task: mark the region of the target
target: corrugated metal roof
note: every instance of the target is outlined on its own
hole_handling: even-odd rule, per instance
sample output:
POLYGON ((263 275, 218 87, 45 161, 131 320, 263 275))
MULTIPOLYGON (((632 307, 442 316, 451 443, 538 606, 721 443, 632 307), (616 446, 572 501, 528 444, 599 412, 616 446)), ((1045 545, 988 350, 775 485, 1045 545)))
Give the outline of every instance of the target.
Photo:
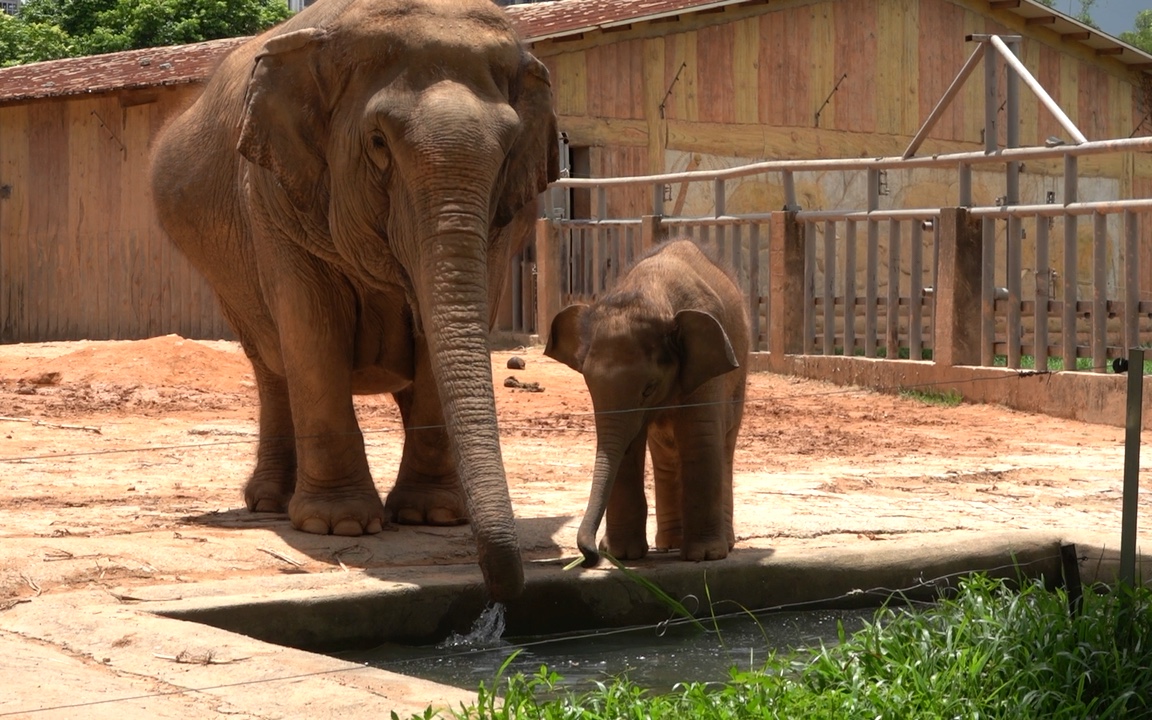
MULTIPOLYGON (((233 38, 189 45, 141 50, 37 63, 0 70, 0 104, 32 99, 197 82, 205 79, 220 58, 229 50, 244 42, 248 38, 233 38)), ((520 4, 505 8, 523 38, 530 43, 571 36, 674 16, 720 9, 728 6, 765 3, 771 0, 556 0, 552 2, 520 4)), ((1152 73, 1152 56, 1033 0, 991 0, 992 9, 1015 13, 1028 24, 1042 26, 1058 34, 1067 42, 1079 42, 1102 57, 1111 57, 1136 69, 1152 73)))
POLYGON ((0 69, 0 102, 10 103, 36 99, 199 82, 205 79, 225 53, 248 38, 229 38, 188 45, 154 48, 48 61, 0 69))

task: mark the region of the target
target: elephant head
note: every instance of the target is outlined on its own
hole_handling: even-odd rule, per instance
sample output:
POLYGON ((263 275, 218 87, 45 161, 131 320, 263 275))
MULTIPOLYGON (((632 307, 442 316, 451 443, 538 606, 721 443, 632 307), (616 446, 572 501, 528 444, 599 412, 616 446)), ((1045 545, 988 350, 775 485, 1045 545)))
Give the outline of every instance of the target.
POLYGON ((682 403, 708 380, 739 367, 732 345, 720 322, 711 313, 690 309, 672 312, 646 301, 641 293, 627 292, 611 294, 593 306, 571 305, 554 317, 545 354, 583 374, 593 405, 597 438, 593 479, 587 508, 578 532, 577 543, 584 557, 584 567, 592 567, 599 562, 596 538, 616 477, 626 456, 642 470, 648 422, 662 410, 682 403))
POLYGON ((535 198, 558 173, 557 135, 548 71, 522 46, 504 13, 488 0, 331 0, 311 7, 271 32, 255 58, 237 148, 254 166, 245 179, 254 221, 290 228, 282 233, 369 287, 401 287, 411 307, 416 334, 426 341, 459 476, 463 485, 485 579, 494 599, 515 596, 523 586, 523 572, 499 444, 487 338, 508 263, 535 217, 535 198))

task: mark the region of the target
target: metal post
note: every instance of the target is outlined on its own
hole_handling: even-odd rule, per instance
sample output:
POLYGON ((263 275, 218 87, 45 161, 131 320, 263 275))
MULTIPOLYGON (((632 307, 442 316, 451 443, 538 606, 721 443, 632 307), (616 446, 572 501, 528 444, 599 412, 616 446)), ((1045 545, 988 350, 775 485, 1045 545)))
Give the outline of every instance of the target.
MULTIPOLYGON (((1077 352, 1077 303, 1078 297, 1077 232, 1077 215, 1065 214, 1063 224, 1063 278, 1061 334, 1062 346, 1063 369, 1067 371, 1076 369, 1077 352)), ((1078 190, 1077 172, 1078 165, 1076 156, 1066 154, 1065 159, 1063 202, 1065 206, 1077 202, 1078 190)))
POLYGON ((985 93, 985 153, 991 153, 997 151, 998 141, 997 123, 998 107, 998 70, 997 53, 994 46, 986 43, 984 47, 985 93))
POLYGON ((1140 348, 1130 348, 1128 359, 1128 369, 1124 472, 1122 510, 1122 528, 1120 562, 1120 579, 1131 587, 1136 583, 1135 567, 1137 532, 1137 517, 1139 482, 1139 460, 1142 422, 1142 400, 1144 351, 1140 348))
MULTIPOLYGON (((1007 328, 1007 365, 1011 368, 1019 368, 1021 355, 1021 260, 1022 226, 1020 217, 1013 215, 1008 220, 1006 247, 1006 286, 1008 291, 1007 328)), ((1020 123, 1019 116, 1019 76, 1010 62, 1006 74, 1006 148, 1019 148, 1020 123)), ((1007 168, 1005 206, 1014 206, 1020 203, 1019 179, 1021 162, 1017 161, 1008 161, 1007 168)), ((1019 54, 1019 40, 1013 40, 1008 43, 1012 56, 1019 54)))
MULTIPOLYGON (((877 347, 877 322, 878 246, 879 234, 878 221, 869 218, 867 226, 866 266, 865 289, 865 333, 864 344, 865 356, 871 358, 876 357, 877 347)), ((879 171, 870 168, 867 173, 867 200, 869 212, 877 210, 879 203, 879 171)))

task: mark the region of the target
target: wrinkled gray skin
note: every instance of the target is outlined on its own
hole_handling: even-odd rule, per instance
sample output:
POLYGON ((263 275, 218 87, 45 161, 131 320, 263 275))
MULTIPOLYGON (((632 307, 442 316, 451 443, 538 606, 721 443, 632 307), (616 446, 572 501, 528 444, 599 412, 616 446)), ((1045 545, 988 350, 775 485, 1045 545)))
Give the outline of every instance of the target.
POLYGON ((509 260, 533 223, 536 196, 557 173, 556 135, 547 70, 521 46, 504 13, 488 0, 322 0, 227 56, 195 104, 166 128, 153 151, 153 189, 159 220, 174 242, 210 281, 254 368, 260 399, 260 436, 256 466, 244 490, 251 511, 287 511, 295 528, 308 532, 354 535, 379 532, 387 521, 440 524, 472 522, 485 581, 494 600, 513 598, 523 587, 523 571, 499 445, 487 338, 509 260), (373 484, 352 402, 353 393, 394 393, 408 431, 396 483, 383 505, 373 484))
POLYGON ((749 335, 743 295, 728 275, 688 240, 666 243, 635 265, 613 290, 591 306, 574 305, 564 309, 554 320, 545 353, 583 374, 596 412, 596 455, 589 503, 577 535, 586 568, 600 562, 595 538, 607 508, 606 534, 601 547, 620 559, 638 559, 647 555, 647 502, 644 491, 645 445, 652 454, 658 549, 678 548, 684 560, 714 560, 726 557, 734 544, 732 480, 733 457, 744 406, 749 335))

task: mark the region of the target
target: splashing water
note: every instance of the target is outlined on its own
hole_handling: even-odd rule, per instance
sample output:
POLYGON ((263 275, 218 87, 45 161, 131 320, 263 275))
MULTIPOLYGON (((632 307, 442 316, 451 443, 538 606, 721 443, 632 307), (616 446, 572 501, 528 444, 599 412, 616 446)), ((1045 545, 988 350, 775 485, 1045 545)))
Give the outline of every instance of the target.
POLYGON ((452 648, 483 648, 496 647, 506 644, 501 638, 505 629, 505 606, 501 603, 497 602, 485 608, 474 623, 471 630, 464 636, 454 632, 436 646, 441 649, 452 648))

